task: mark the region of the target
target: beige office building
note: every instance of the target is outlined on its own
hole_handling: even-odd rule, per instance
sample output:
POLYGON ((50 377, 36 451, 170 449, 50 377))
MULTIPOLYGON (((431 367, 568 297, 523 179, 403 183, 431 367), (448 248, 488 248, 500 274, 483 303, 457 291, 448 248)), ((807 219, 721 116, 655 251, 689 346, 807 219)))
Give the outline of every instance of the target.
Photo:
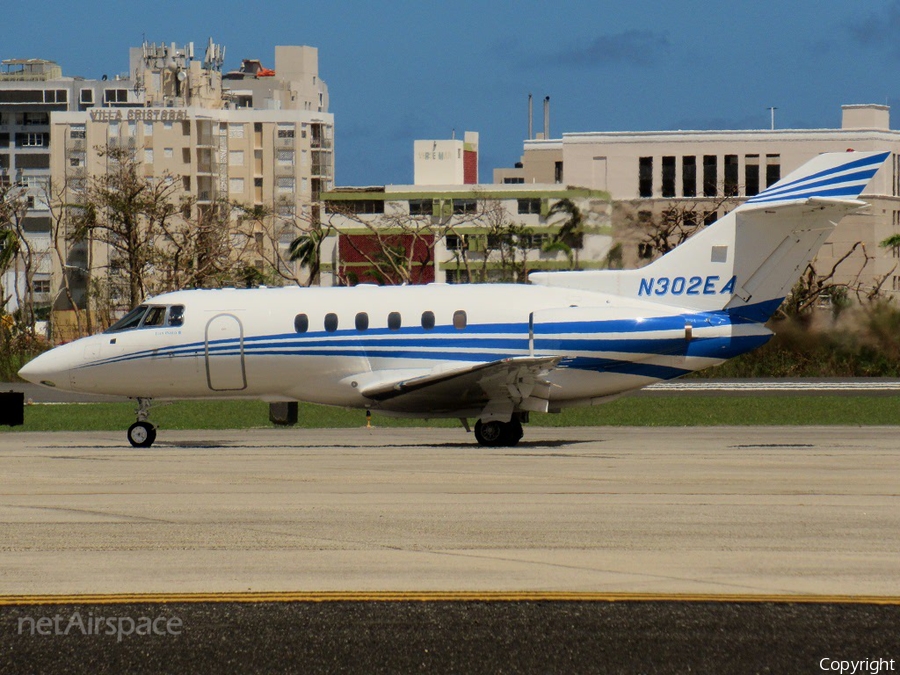
POLYGON ((900 131, 890 130, 888 106, 878 105, 843 105, 841 128, 789 130, 614 132, 566 133, 559 139, 526 140, 522 160, 515 168, 494 170, 494 183, 539 183, 554 182, 609 192, 614 203, 613 226, 617 237, 624 245, 626 266, 639 266, 654 256, 642 246, 631 225, 676 203, 718 209, 718 213, 705 214, 708 222, 749 196, 756 194, 822 152, 889 150, 892 155, 861 196, 872 205, 866 214, 847 216, 820 252, 815 266, 820 273, 827 271, 858 243, 852 254, 838 265, 836 281, 853 284, 858 279, 865 290, 883 282, 883 291, 900 293, 900 252, 881 248, 878 243, 900 231, 900 131))

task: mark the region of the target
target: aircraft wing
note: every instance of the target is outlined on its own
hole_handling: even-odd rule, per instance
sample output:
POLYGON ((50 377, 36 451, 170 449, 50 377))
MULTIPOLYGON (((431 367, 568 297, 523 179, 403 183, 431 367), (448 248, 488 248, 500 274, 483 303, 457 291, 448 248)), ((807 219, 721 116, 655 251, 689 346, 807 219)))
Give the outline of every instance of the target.
POLYGON ((375 401, 386 403, 386 408, 392 408, 395 404, 409 411, 447 411, 471 409, 505 412, 512 412, 515 407, 526 410, 546 410, 551 385, 543 379, 560 361, 561 357, 527 357, 508 358, 486 363, 468 364, 410 377, 391 378, 389 372, 384 372, 385 378, 361 387, 360 394, 375 401))

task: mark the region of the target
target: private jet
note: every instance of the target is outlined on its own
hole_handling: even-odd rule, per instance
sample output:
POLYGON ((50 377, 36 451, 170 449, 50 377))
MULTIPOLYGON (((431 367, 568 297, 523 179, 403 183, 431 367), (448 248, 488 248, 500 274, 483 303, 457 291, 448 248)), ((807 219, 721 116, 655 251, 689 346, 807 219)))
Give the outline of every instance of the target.
POLYGON ((158 434, 148 418, 152 401, 203 398, 251 398, 274 402, 302 401, 419 418, 459 418, 466 429, 473 418, 475 439, 483 446, 515 446, 531 413, 554 413, 568 407, 600 404, 626 392, 715 365, 765 344, 773 334, 765 325, 842 217, 867 205, 857 198, 888 157, 888 152, 824 153, 758 194, 653 263, 639 269, 531 273, 528 284, 445 285, 185 290, 149 298, 104 332, 53 348, 25 365, 18 374, 26 380, 69 391, 123 396, 137 399, 137 419, 126 434, 132 446, 150 447, 158 434))

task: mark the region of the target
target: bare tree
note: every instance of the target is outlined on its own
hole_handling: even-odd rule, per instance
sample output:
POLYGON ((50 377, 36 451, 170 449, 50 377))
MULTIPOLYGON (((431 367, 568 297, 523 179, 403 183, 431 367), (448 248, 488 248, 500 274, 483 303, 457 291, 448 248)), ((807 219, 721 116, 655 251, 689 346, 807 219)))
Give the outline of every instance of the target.
MULTIPOLYGON (((108 171, 91 179, 84 192, 79 214, 74 220, 76 239, 91 236, 94 240, 108 245, 111 253, 107 266, 109 283, 117 273, 124 275, 128 307, 134 306, 142 300, 147 290, 147 277, 156 256, 156 246, 163 227, 180 210, 174 198, 178 185, 173 177, 167 174, 159 177, 147 177, 133 150, 125 148, 101 148, 96 149, 100 158, 107 158, 108 171)), ((116 296, 112 293, 108 296, 112 299, 116 296)))

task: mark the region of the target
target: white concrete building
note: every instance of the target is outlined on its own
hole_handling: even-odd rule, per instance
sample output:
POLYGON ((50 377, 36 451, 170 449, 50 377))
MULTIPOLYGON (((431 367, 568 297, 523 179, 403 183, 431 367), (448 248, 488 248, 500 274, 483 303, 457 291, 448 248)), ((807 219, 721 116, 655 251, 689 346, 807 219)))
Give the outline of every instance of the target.
POLYGON ((846 218, 820 252, 816 264, 820 271, 832 268, 856 242, 863 242, 848 259, 840 264, 836 280, 849 283, 859 275, 869 287, 884 280, 883 290, 900 293, 900 251, 880 249, 879 242, 900 231, 900 131, 891 130, 887 105, 848 105, 842 107, 842 123, 839 129, 780 129, 729 131, 678 131, 566 133, 559 139, 525 141, 523 158, 516 168, 494 170, 494 183, 559 183, 609 192, 614 204, 613 225, 626 247, 625 261, 629 265, 641 265, 637 241, 625 232, 622 224, 636 213, 656 213, 672 204, 717 204, 727 197, 732 205, 755 194, 821 152, 885 150, 892 152, 890 160, 876 175, 861 198, 871 203, 869 213, 846 218))

